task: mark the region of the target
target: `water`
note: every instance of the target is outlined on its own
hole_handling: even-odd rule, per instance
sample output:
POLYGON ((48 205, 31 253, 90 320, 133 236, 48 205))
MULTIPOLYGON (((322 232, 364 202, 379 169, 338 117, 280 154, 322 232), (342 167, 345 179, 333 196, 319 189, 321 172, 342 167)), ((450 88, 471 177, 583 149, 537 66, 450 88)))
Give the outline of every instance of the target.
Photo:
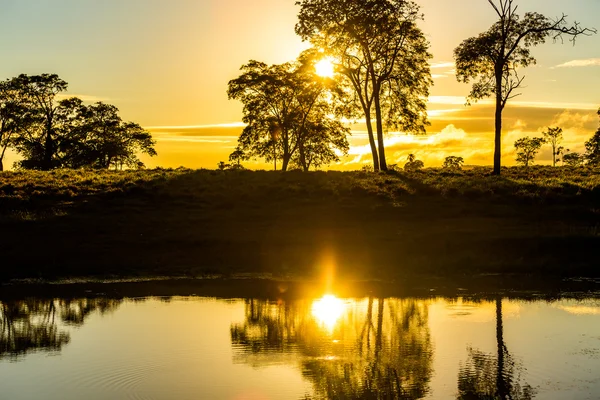
POLYGON ((324 293, 314 297, 286 296, 263 298, 224 298, 195 296, 134 298, 85 291, 83 296, 13 295, 0 299, 0 399, 215 399, 250 400, 287 399, 600 399, 600 300, 596 297, 540 299, 533 297, 470 296, 456 297, 370 297, 346 298, 324 293))

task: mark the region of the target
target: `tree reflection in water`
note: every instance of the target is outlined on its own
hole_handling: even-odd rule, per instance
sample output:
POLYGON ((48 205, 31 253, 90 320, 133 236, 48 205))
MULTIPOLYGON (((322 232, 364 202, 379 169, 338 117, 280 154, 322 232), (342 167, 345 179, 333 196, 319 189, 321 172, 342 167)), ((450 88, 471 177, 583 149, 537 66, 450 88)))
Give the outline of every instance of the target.
MULTIPOLYGON (((415 299, 379 299, 369 298, 369 300, 346 302, 340 314, 336 309, 329 313, 314 309, 316 302, 300 301, 290 303, 250 300, 246 301, 245 322, 231 326, 232 343, 236 347, 238 360, 257 366, 269 364, 276 360, 278 354, 300 354, 302 372, 314 385, 317 398, 332 399, 417 399, 427 396, 432 370, 432 347, 428 325, 428 302, 415 299), (336 320, 324 320, 323 315, 333 315, 336 320)), ((332 300, 322 301, 323 304, 336 304, 332 300)))
POLYGON ((466 365, 461 365, 458 380, 458 400, 532 400, 535 396, 535 390, 526 383, 521 383, 521 375, 524 370, 522 364, 511 355, 504 341, 504 333, 502 309, 502 300, 499 296, 496 300, 496 333, 497 351, 495 355, 489 354, 471 348, 467 349, 469 354, 466 365))
POLYGON ((89 314, 97 310, 104 313, 117 308, 122 300, 104 299, 50 300, 26 299, 28 300, 0 301, 0 360, 7 357, 15 359, 30 352, 41 351, 60 351, 63 345, 68 344, 71 338, 64 325, 82 325, 89 314))

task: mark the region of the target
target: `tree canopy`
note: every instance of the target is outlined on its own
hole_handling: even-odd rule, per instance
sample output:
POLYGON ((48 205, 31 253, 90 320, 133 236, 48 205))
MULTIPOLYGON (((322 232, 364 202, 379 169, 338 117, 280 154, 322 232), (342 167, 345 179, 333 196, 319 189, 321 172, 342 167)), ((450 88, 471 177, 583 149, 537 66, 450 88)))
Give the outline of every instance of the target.
MULTIPOLYGON (((592 138, 585 143, 586 152, 585 157, 588 163, 595 166, 600 165, 600 126, 595 133, 592 138)), ((598 113, 600 117, 600 110, 599 108, 598 113)))
POLYGON ((526 12, 522 19, 517 13, 518 6, 515 0, 488 0, 499 19, 485 32, 465 40, 455 49, 456 73, 458 81, 466 83, 473 81, 472 90, 467 99, 468 103, 492 96, 494 96, 496 104, 495 125, 494 174, 500 174, 501 158, 502 113, 508 101, 519 95, 516 91, 522 84, 525 77, 519 74, 519 70, 537 62, 531 54, 531 48, 544 43, 548 39, 562 39, 563 35, 570 36, 573 43, 579 35, 588 35, 597 31, 582 27, 576 22, 569 26, 565 15, 552 19, 536 12, 526 12))
POLYGON ((347 136, 350 130, 334 117, 335 111, 335 88, 328 86, 332 82, 315 74, 312 56, 307 51, 296 62, 272 65, 253 60, 241 67, 242 75, 228 83, 228 98, 241 101, 244 106, 243 122, 247 124, 238 140, 238 146, 235 153, 235 159, 255 157, 262 157, 268 162, 273 162, 277 170, 277 161, 281 161, 281 169, 286 172, 291 162, 307 171, 311 166, 318 167, 338 160, 338 154, 345 154, 348 149, 347 136))
POLYGON ((384 141, 384 133, 389 129, 396 129, 411 133, 424 133, 427 124, 426 103, 432 81, 428 61, 431 57, 428 51, 429 44, 417 24, 423 17, 416 2, 402 0, 301 0, 295 3, 301 7, 295 32, 304 40, 309 40, 316 48, 320 49, 336 63, 335 71, 339 73, 346 88, 353 96, 355 112, 349 114, 354 117, 358 113, 364 115, 375 170, 387 170, 384 141), (372 128, 375 119, 376 131, 372 128))
POLYGON ((0 144, 2 148, 2 157, 7 147, 12 147, 24 158, 15 164, 20 168, 46 170, 56 168, 121 168, 125 167, 134 168, 143 166, 138 157, 137 153, 145 153, 151 156, 157 155, 151 134, 135 123, 122 121, 115 106, 99 102, 91 105, 85 105, 81 99, 73 98, 58 101, 57 94, 67 89, 67 83, 55 75, 46 74, 30 76, 24 74, 0 83, 0 144))

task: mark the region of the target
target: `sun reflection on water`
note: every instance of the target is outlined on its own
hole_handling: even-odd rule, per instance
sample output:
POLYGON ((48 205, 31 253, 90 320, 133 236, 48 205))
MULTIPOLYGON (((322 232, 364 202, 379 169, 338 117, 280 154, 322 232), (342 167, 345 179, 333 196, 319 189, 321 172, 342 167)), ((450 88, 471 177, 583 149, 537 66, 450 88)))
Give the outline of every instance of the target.
POLYGON ((312 314, 320 324, 326 327, 330 331, 332 331, 338 321, 343 314, 346 306, 342 300, 333 295, 326 295, 320 299, 314 301, 312 307, 312 314))

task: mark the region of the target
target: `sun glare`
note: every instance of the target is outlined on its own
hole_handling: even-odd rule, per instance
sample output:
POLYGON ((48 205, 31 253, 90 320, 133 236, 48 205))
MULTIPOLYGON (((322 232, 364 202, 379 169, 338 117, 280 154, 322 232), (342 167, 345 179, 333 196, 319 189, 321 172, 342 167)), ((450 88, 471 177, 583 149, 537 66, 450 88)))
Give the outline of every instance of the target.
POLYGON ((328 78, 332 78, 333 77, 335 72, 334 70, 334 66, 331 60, 327 58, 326 58, 319 60, 315 65, 316 74, 322 77, 328 78))
POLYGON ((343 301, 332 295, 327 295, 322 298, 315 301, 312 306, 312 313, 319 323, 326 327, 331 332, 344 312, 345 306, 343 301))

